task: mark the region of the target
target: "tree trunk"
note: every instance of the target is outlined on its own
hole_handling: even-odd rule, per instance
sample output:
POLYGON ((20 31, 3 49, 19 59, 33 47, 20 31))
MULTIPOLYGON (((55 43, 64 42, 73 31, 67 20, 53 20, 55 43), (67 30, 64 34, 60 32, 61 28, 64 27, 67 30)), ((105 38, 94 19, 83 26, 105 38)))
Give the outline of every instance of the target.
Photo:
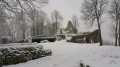
POLYGON ((101 29, 100 23, 98 17, 97 19, 99 32, 100 42, 100 46, 104 45, 103 44, 102 41, 101 29))
POLYGON ((62 29, 60 29, 60 34, 63 34, 62 29))
POLYGON ((118 39, 117 36, 118 35, 117 32, 117 22, 116 24, 115 35, 115 46, 117 46, 118 39))
POLYGON ((33 36, 35 36, 35 31, 34 20, 33 23, 33 36))
POLYGON ((56 16, 56 33, 54 34, 57 34, 58 28, 58 22, 57 13, 56 16))
POLYGON ((37 24, 37 35, 39 35, 39 28, 38 25, 40 24, 37 24))
POLYGON ((57 34, 58 28, 58 22, 56 20, 55 25, 56 26, 52 28, 56 28, 54 30, 54 34, 57 34))
POLYGON ((116 24, 115 35, 115 46, 117 46, 118 40, 118 31, 117 33, 118 29, 118 18, 116 18, 116 24))
POLYGON ((75 28, 75 34, 77 34, 77 28, 75 28))
POLYGON ((25 38, 25 30, 23 30, 23 41, 25 38))
POLYGON ((119 40, 118 38, 119 45, 120 47, 120 19, 119 21, 119 40))

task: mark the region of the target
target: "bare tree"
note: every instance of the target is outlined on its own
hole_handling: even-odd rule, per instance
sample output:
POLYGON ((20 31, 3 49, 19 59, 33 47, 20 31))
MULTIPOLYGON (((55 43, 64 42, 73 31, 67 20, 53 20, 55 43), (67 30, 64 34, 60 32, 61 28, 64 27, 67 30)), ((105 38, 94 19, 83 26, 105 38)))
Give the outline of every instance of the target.
POLYGON ((7 15, 5 11, 5 10, 1 4, 0 5, 0 38, 3 36, 9 36, 9 31, 10 31, 8 26, 7 19, 7 15))
POLYGON ((84 4, 83 2, 82 7, 81 13, 84 15, 82 16, 85 21, 86 19, 86 21, 90 26, 93 25, 93 24, 96 20, 98 27, 100 40, 100 46, 104 45, 102 43, 101 29, 101 26, 100 21, 101 17, 105 11, 106 5, 108 2, 107 0, 84 0, 84 4))
POLYGON ((36 28, 37 26, 37 36, 39 34, 40 35, 44 35, 44 31, 45 27, 44 29, 47 18, 47 16, 45 12, 43 11, 39 11, 38 15, 38 19, 36 24, 37 24, 36 28), (40 31, 40 32, 39 33, 39 31, 40 31))
POLYGON ((27 23, 27 19, 26 14, 22 13, 18 13, 20 14, 16 15, 12 18, 11 19, 9 24, 11 31, 13 35, 12 36, 13 38, 18 40, 22 40, 26 39, 26 32, 27 32, 29 27, 27 27, 31 24, 28 22, 27 23))
POLYGON ((53 24, 55 29, 55 33, 57 33, 58 29, 59 30, 61 23, 63 20, 63 18, 61 14, 56 10, 54 11, 53 11, 51 16, 52 18, 52 22, 55 24, 53 24))
POLYGON ((26 19, 25 15, 22 11, 19 16, 20 21, 19 19, 20 27, 22 32, 22 36, 23 40, 25 39, 25 35, 27 26, 27 24, 25 20, 26 20, 26 19))
POLYGON ((114 21, 115 22, 116 22, 113 28, 114 28, 115 34, 115 46, 117 46, 118 41, 120 46, 120 1, 118 0, 113 0, 111 4, 109 13, 114 21), (119 37, 119 38, 118 39, 118 37, 119 37))
POLYGON ((35 25, 37 21, 37 18, 36 20, 38 12, 35 8, 34 10, 30 10, 28 11, 28 15, 30 18, 32 22, 31 25, 32 23, 32 29, 31 27, 32 31, 32 36, 35 36, 36 35, 35 30, 35 25))
POLYGON ((32 22, 31 25, 32 23, 32 34, 33 36, 38 35, 43 35, 44 33, 43 34, 44 29, 44 25, 46 21, 47 17, 46 13, 44 11, 40 10, 30 10, 28 13, 29 16, 32 22))
MULTIPOLYGON (((0 8, 4 9, 4 11, 3 10, 2 12, 4 12, 4 14, 5 15, 0 14, 1 17, 0 18, 1 20, 3 17, 8 19, 4 19, 4 22, 8 22, 9 19, 7 18, 10 18, 10 23, 6 23, 9 25, 15 24, 14 25, 13 28, 10 26, 11 28, 10 27, 12 34, 15 36, 13 37, 19 36, 23 38, 24 39, 25 39, 25 35, 28 27, 29 25, 28 24, 30 23, 26 22, 28 18, 29 17, 26 18, 27 15, 26 15, 29 10, 34 10, 40 7, 41 8, 42 7, 48 3, 48 0, 0 0, 0 8), (13 18, 16 19, 13 21, 19 22, 16 24, 12 23, 13 19, 13 18), (19 34, 22 32, 22 35, 15 35, 19 32, 19 34), (18 18, 15 18, 13 17, 17 17, 18 18), (19 28, 16 27, 17 25, 18 27, 19 28), (16 34, 14 33, 15 31, 16 33, 16 34)), ((3 30, 3 28, 0 28, 1 29, 3 30)), ((0 13, 1 11, 0 9, 0 13)), ((6 28, 5 26, 4 28, 6 28)))
POLYGON ((77 16, 74 14, 72 17, 72 22, 75 29, 75 34, 78 32, 79 24, 77 16))
POLYGON ((29 16, 32 22, 31 25, 32 23, 32 34, 33 36, 38 35, 42 35, 43 33, 44 25, 46 21, 47 16, 45 12, 41 10, 30 10, 28 13, 29 16))
POLYGON ((52 35, 51 28, 51 22, 49 18, 47 18, 46 21, 44 29, 44 35, 48 36, 52 36, 51 33, 52 35))
POLYGON ((28 10, 29 9, 35 9, 37 6, 38 8, 37 4, 41 5, 38 7, 40 7, 46 4, 47 2, 48 4, 48 0, 0 0, 0 4, 4 7, 5 7, 6 10, 10 11, 15 13, 21 11, 22 10, 24 12, 28 10))

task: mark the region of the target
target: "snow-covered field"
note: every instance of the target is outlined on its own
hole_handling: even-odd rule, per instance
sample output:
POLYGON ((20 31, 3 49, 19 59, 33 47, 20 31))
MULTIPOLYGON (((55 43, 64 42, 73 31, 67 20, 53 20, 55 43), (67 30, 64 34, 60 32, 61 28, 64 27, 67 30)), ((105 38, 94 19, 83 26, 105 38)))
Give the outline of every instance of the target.
POLYGON ((81 67, 79 66, 81 62, 85 64, 86 65, 90 65, 92 67, 120 67, 120 47, 108 46, 103 46, 101 47, 97 45, 99 44, 81 44, 73 43, 65 42, 64 40, 62 41, 58 41, 51 43, 40 43, 36 45, 43 45, 45 49, 51 49, 53 51, 53 55, 51 56, 44 57, 39 59, 29 61, 25 63, 22 63, 14 65, 2 66, 5 67, 81 67))

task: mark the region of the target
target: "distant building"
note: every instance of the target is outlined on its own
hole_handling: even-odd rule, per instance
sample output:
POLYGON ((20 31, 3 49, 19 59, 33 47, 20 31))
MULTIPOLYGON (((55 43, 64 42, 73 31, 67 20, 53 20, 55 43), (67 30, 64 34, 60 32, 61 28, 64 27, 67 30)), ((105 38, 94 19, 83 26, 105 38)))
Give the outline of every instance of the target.
POLYGON ((80 43, 96 43, 100 42, 99 31, 98 29, 95 30, 91 32, 84 32, 75 34, 75 32, 76 30, 71 21, 69 21, 66 28, 64 29, 60 29, 59 34, 56 34, 56 37, 59 39, 65 39, 69 42, 80 43))
POLYGON ((76 30, 71 21, 68 21, 67 27, 63 30, 66 31, 67 34, 71 34, 75 33, 76 30))
POLYGON ((99 31, 100 30, 96 30, 92 32, 87 33, 89 32, 79 35, 73 36, 69 41, 69 42, 80 43, 96 43, 100 42, 99 31))
MULTIPOLYGON (((99 30, 96 30, 92 32, 87 35, 86 40, 88 40, 89 41, 88 44, 89 42, 92 43, 90 42, 96 43, 100 42, 100 39, 99 34, 100 34, 99 30)), ((86 42, 87 42, 88 41, 86 41, 86 42)))
POLYGON ((56 33, 56 37, 62 39, 66 39, 66 36, 69 35, 74 34, 76 29, 75 28, 72 23, 71 21, 68 21, 67 27, 65 29, 61 28, 58 33, 57 35, 56 33))

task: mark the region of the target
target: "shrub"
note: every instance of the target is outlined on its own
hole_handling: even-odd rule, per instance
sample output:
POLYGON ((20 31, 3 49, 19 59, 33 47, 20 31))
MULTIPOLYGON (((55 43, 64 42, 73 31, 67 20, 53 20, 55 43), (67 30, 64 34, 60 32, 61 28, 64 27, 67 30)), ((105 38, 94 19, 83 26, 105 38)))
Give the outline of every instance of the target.
POLYGON ((12 42, 12 38, 10 37, 2 37, 1 40, 2 45, 3 44, 7 44, 12 42))
POLYGON ((0 67, 3 65, 3 55, 0 51, 0 67))

